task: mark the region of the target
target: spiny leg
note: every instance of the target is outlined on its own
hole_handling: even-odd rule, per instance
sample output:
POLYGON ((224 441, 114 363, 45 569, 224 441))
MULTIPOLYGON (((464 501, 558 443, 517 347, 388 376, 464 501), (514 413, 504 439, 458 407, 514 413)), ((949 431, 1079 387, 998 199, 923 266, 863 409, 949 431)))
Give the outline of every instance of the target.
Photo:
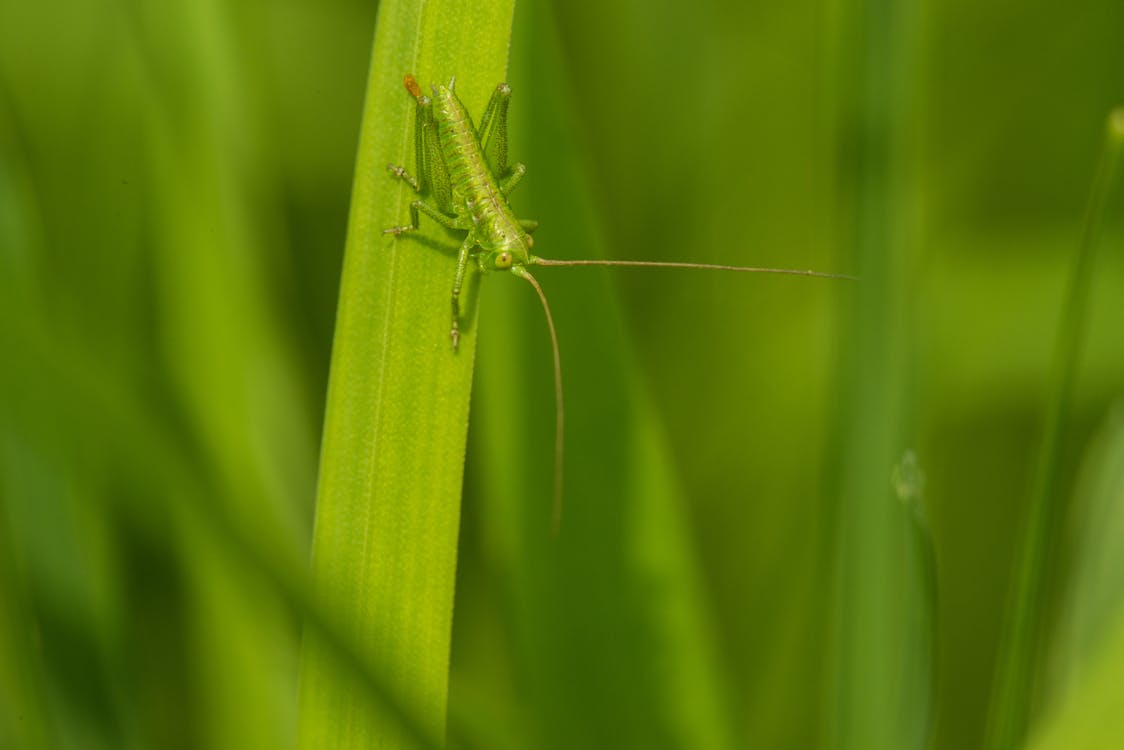
MULTIPOLYGON (((416 171, 412 174, 400 165, 388 164, 388 169, 395 178, 403 180, 420 196, 433 201, 436 205, 437 213, 431 214, 441 224, 448 226, 437 214, 446 215, 455 213, 452 203, 452 191, 447 169, 441 155, 436 123, 430 98, 422 93, 413 75, 407 75, 404 82, 407 90, 416 101, 416 114, 414 132, 416 171)), ((417 200, 411 206, 411 225, 391 228, 384 233, 398 234, 417 229, 419 224, 418 204, 417 200)))
POLYGON ((501 191, 506 197, 526 173, 526 167, 521 162, 508 167, 508 146, 507 119, 511 88, 504 82, 496 88, 482 117, 477 133, 477 137, 493 175, 498 179, 501 191))
POLYGON ((497 85, 496 89, 494 90, 482 115, 476 133, 478 140, 482 143, 494 116, 502 100, 509 98, 511 91, 510 86, 505 82, 497 85))
POLYGON ((477 241, 471 231, 462 244, 458 252, 457 266, 451 300, 452 322, 450 332, 453 350, 457 350, 460 336, 459 329, 459 299, 468 262, 471 256, 471 251, 477 241))
POLYGON ((384 229, 382 233, 396 235, 419 230, 420 213, 424 213, 438 223, 447 228, 457 230, 469 229, 464 220, 449 216, 422 200, 414 200, 410 206, 412 224, 405 226, 400 226, 384 229))
POLYGON ((416 170, 414 176, 401 166, 388 163, 388 169, 395 178, 403 180, 417 193, 436 202, 436 209, 419 200, 412 201, 410 208, 410 225, 386 228, 383 233, 396 235, 417 230, 419 226, 419 208, 444 226, 449 226, 446 213, 452 213, 451 192, 447 171, 441 158, 431 100, 423 94, 412 75, 407 75, 404 80, 406 88, 416 102, 416 117, 414 131, 416 170))
MULTIPOLYGON (((420 194, 422 190, 421 184, 401 166, 389 164, 387 166, 392 175, 406 182, 416 193, 420 194)), ((418 211, 412 203, 410 208, 411 214, 411 224, 408 226, 398 226, 385 229, 383 233, 396 235, 411 231, 416 231, 419 227, 419 218, 418 211)))
POLYGON ((421 183, 403 167, 398 165, 388 164, 387 167, 393 176, 406 182, 416 193, 421 194, 422 190, 421 183))
POLYGON ((511 88, 505 83, 501 83, 495 89, 482 117, 477 133, 477 137, 493 175, 498 177, 506 174, 508 170, 507 160, 508 152, 507 117, 511 88))
POLYGON ((526 166, 522 163, 515 163, 510 169, 508 173, 499 178, 499 186, 502 193, 506 196, 512 191, 526 173, 526 166))

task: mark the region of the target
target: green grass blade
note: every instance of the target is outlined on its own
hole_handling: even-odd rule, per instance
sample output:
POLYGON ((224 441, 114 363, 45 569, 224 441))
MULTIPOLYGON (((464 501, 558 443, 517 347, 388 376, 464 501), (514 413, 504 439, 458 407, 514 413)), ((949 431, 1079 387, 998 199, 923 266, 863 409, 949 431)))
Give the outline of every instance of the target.
POLYGON ((1124 722, 1115 708, 1104 714, 1118 699, 1124 640, 1124 404, 1118 404, 1087 453, 1074 496, 1075 536, 1072 541, 1075 557, 1065 605, 1061 613, 1056 641, 1052 646, 1050 702, 1044 721, 1035 733, 1048 746, 1079 747, 1078 736, 1098 737, 1103 748, 1124 743, 1124 722), (1110 697, 1105 692, 1105 670, 1117 676, 1110 697), (1102 712, 1096 721, 1088 720, 1097 712, 1102 712), (1072 740, 1073 744, 1061 742, 1065 738, 1072 740))
POLYGON ((1080 684, 1096 659, 1096 653, 1118 614, 1124 613, 1124 403, 1119 403, 1109 415, 1107 423, 1088 450, 1074 496, 1075 536, 1072 541, 1074 552, 1071 583, 1067 588, 1067 598, 1052 651, 1056 655, 1057 681, 1054 697, 1064 696, 1080 684))
POLYGON ((1124 617, 1118 617, 1116 622, 1106 633, 1087 672, 1068 698, 1040 729, 1035 732, 1028 746, 1034 750, 1100 750, 1104 748, 1120 747, 1124 740, 1124 714, 1120 710, 1121 686, 1124 682, 1124 617))
POLYGON ((1094 184, 1059 326, 1044 430, 1017 571, 998 664, 989 724, 987 747, 997 750, 1016 748, 1022 743, 1035 699, 1047 613, 1046 593, 1053 554, 1064 517, 1066 493, 1058 487, 1064 434, 1072 411, 1073 387, 1081 355, 1094 268, 1093 262, 1105 219, 1107 202, 1124 145, 1124 110, 1117 109, 1109 117, 1104 151, 1094 184))
MULTIPOLYGON (((534 269, 551 302, 560 340, 567 413, 565 501, 559 534, 551 536, 553 411, 550 342, 542 311, 528 285, 504 278, 490 280, 482 304, 481 373, 474 448, 483 459, 473 464, 480 502, 478 530, 487 560, 495 564, 494 586, 504 598, 499 627, 508 636, 517 698, 514 721, 494 722, 509 735, 513 727, 523 732, 510 746, 542 748, 726 748, 734 746, 708 595, 689 534, 690 518, 664 430, 644 386, 612 285, 615 272, 598 269, 534 269), (517 460, 502 460, 517 450, 517 460)), ((577 107, 577 91, 587 83, 565 67, 554 19, 563 9, 527 2, 518 8, 513 49, 512 154, 532 170, 513 198, 518 213, 541 221, 535 248, 547 257, 577 258, 602 256, 609 250, 596 196, 596 178, 583 157, 582 125, 593 141, 603 134, 594 128, 611 114, 577 107)), ((462 664, 480 658, 463 648, 453 657, 462 664)))
POLYGON ((916 443, 917 400, 915 390, 918 318, 914 304, 919 254, 916 141, 911 130, 917 93, 912 82, 919 64, 913 44, 921 27, 915 10, 902 4, 879 0, 841 4, 834 36, 841 60, 838 86, 839 132, 853 135, 853 140, 836 137, 842 203, 835 230, 853 250, 859 282, 842 311, 845 335, 838 400, 842 421, 835 440, 838 451, 835 504, 828 510, 835 527, 833 619, 834 671, 829 682, 830 746, 860 750, 894 750, 925 747, 932 722, 933 619, 935 592, 932 548, 914 491, 897 487, 902 503, 892 495, 890 477, 895 464, 900 475, 914 462, 909 451, 916 443))
POLYGON ((1124 682, 1124 408, 1120 404, 1109 416, 1108 423, 1089 451, 1078 482, 1074 511, 1081 514, 1080 528, 1074 543, 1077 558, 1073 567, 1073 578, 1055 652, 1058 678, 1051 705, 1040 724, 1035 725, 1030 746, 1039 750, 1077 750, 1123 746, 1124 742, 1124 715, 1120 711, 1120 687, 1124 682))
MULTIPOLYGON (((408 220, 409 188, 387 175, 387 162, 413 164, 413 102, 402 87, 403 74, 414 73, 423 86, 457 76, 457 91, 472 112, 481 111, 492 88, 505 77, 513 0, 484 0, 472 3, 450 0, 391 0, 380 7, 360 142, 332 360, 313 547, 313 570, 318 593, 381 665, 406 704, 423 717, 426 744, 441 746, 444 733, 460 498, 475 339, 474 314, 468 312, 457 354, 450 349, 448 302, 454 273, 455 238, 429 222, 415 237, 393 239, 381 230, 408 220)), ((308 634, 302 658, 298 738, 299 748, 415 747, 388 715, 361 696, 315 634, 308 634)), ((466 311, 475 309, 475 285, 470 283, 466 311)))
POLYGON ((123 385, 116 372, 103 366, 78 343, 57 347, 58 340, 34 335, 35 327, 0 317, 0 348, 13 354, 14 367, 0 368, 0 393, 13 397, 0 402, 0 414, 29 449, 39 450, 60 462, 86 449, 82 435, 105 435, 99 446, 109 456, 128 456, 122 471, 139 493, 96 493, 88 499, 93 507, 127 518, 147 546, 161 549, 177 542, 177 529, 187 528, 191 539, 197 530, 205 532, 207 554, 256 574, 274 590, 293 618, 302 618, 335 657, 346 664, 360 692, 379 702, 400 726, 414 737, 423 737, 422 723, 391 688, 381 666, 363 650, 360 640, 316 597, 305 564, 292 548, 277 543, 225 504, 220 479, 198 465, 198 457, 180 434, 170 430, 158 419, 159 407, 123 385), (64 424, 71 428, 63 440, 42 425, 64 424), (156 506, 146 500, 161 493, 168 498, 167 506, 156 506), (75 382, 69 374, 83 372, 82 382, 75 382))
MULTIPOLYGON (((271 281, 283 241, 278 209, 282 204, 266 145, 266 116, 257 97, 245 93, 262 87, 249 51, 259 16, 241 19, 235 6, 208 0, 172 9, 150 2, 135 3, 130 20, 144 32, 133 35, 142 72, 140 91, 148 97, 145 161, 149 190, 145 192, 153 242, 142 247, 151 251, 157 343, 174 408, 183 410, 185 430, 197 440, 202 457, 218 478, 217 487, 230 512, 254 521, 259 534, 297 547, 308 529, 300 517, 314 486, 314 428, 308 394, 302 387, 271 281)), ((189 744, 264 750, 289 741, 295 729, 293 699, 257 677, 275 667, 278 653, 294 652, 300 640, 272 593, 255 579, 223 568, 227 560, 187 526, 173 541, 179 556, 141 545, 126 552, 138 558, 131 569, 183 565, 179 587, 166 587, 170 622, 167 639, 188 638, 189 649, 182 660, 169 658, 170 685, 183 685, 160 700, 191 710, 189 744)), ((167 743, 176 730, 169 721, 150 742, 167 743)), ((142 608, 149 581, 138 576, 134 581, 142 608)), ((295 679, 295 658, 285 662, 286 679, 295 679)))

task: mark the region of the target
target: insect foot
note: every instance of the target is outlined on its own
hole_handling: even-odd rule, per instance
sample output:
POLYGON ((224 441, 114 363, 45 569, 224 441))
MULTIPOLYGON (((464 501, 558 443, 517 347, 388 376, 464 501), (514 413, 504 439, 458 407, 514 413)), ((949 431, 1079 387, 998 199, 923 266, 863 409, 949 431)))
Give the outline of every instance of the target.
POLYGON ((390 173, 397 178, 406 182, 415 192, 420 193, 421 189, 420 185, 416 178, 411 175, 404 167, 390 163, 388 163, 387 167, 390 173))
POLYGON ((458 296, 455 292, 452 301, 452 321, 450 333, 453 351, 457 352, 460 337, 459 326, 459 311, 458 296))

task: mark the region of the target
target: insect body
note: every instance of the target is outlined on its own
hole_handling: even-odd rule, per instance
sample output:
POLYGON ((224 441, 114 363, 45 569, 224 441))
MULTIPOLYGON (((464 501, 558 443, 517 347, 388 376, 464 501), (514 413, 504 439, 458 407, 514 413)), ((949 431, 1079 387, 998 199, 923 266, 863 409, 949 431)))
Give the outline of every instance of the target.
POLYGON ((534 221, 517 219, 506 198, 527 171, 522 163, 507 164, 507 112, 511 89, 506 83, 500 84, 493 93, 477 128, 454 91, 455 78, 446 86, 433 86, 432 97, 424 94, 412 74, 404 76, 405 87, 417 102, 415 135, 416 175, 412 175, 401 166, 387 165, 392 175, 408 183, 419 196, 410 206, 411 224, 384 229, 384 234, 399 235, 417 230, 422 212, 446 228, 468 232, 459 248, 451 301, 452 322, 450 332, 454 352, 459 342, 459 299, 469 261, 475 261, 480 271, 509 271, 527 280, 535 289, 544 308, 553 346, 556 405, 556 429, 554 495, 554 523, 557 528, 561 504, 561 476, 564 417, 558 341, 548 302, 537 281, 526 268, 531 265, 554 266, 612 266, 720 270, 850 279, 855 277, 804 270, 673 262, 602 260, 553 260, 532 256, 534 221))
POLYGON ((454 351, 459 341, 459 298, 468 262, 474 258, 481 271, 511 270, 520 275, 527 275, 524 267, 536 261, 530 253, 533 243, 530 233, 536 226, 535 222, 517 220, 507 201, 507 196, 526 172, 524 165, 518 163, 509 167, 507 163, 507 108, 511 90, 507 84, 500 84, 493 94, 477 130, 454 91, 455 79, 446 86, 434 86, 432 99, 422 93, 414 77, 406 75, 405 86, 418 103, 416 134, 417 170, 416 179, 399 166, 388 165, 391 172, 408 183, 424 198, 411 203, 411 225, 388 228, 385 232, 396 235, 418 229, 419 213, 424 213, 446 227, 468 232, 458 252, 457 268, 452 294, 452 323, 450 332, 454 351))

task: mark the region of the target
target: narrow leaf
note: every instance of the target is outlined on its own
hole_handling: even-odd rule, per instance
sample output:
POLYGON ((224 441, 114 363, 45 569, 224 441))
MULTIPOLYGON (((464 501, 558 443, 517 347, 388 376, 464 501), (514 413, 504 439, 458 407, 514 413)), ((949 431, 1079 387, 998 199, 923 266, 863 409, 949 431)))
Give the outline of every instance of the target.
MULTIPOLYGON (((471 112, 481 112, 490 90, 505 77, 513 0, 389 0, 380 7, 358 157, 332 360, 313 547, 313 572, 320 596, 366 646, 404 702, 421 717, 427 746, 441 746, 444 733, 460 498, 475 339, 475 286, 469 283, 459 352, 451 349, 449 303, 458 238, 423 220, 423 231, 400 239, 382 234, 382 229, 407 222, 412 191, 387 173, 387 163, 413 165, 414 101, 403 88, 403 75, 414 74, 423 87, 456 76, 456 90, 471 112)), ((302 663, 298 748, 392 748, 417 746, 389 714, 372 705, 333 660, 318 636, 307 633, 302 663)))

